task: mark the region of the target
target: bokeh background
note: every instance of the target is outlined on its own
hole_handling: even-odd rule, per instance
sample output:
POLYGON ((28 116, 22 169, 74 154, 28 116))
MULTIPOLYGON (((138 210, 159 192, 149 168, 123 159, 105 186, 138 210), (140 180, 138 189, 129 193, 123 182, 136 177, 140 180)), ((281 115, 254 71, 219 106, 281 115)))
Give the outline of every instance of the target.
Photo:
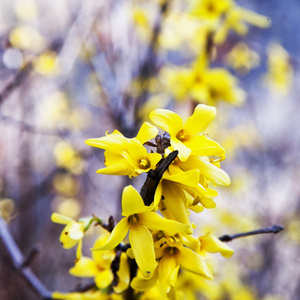
MULTIPOLYGON (((105 1, 97 0, 75 1, 2 0, 0 7, 0 215, 7 223, 10 231, 25 257, 35 248, 40 251, 31 264, 32 270, 50 290, 69 291, 85 281, 67 274, 74 261, 75 249, 65 250, 60 246, 59 237, 62 227, 50 221, 51 213, 56 211, 74 218, 95 214, 106 220, 111 214, 118 220, 120 216, 120 198, 123 186, 130 184, 141 187, 144 177, 133 180, 124 177, 99 175, 95 171, 104 166, 103 150, 90 148, 83 142, 89 138, 103 136, 106 131, 120 130, 127 137, 134 136, 151 108, 168 107, 187 117, 192 111, 190 102, 176 101, 170 92, 155 94, 155 80, 161 80, 158 74, 165 64, 183 65, 191 61, 193 40, 176 46, 176 39, 181 40, 180 35, 190 37, 189 28, 183 28, 165 36, 161 32, 170 30, 167 19, 172 13, 172 8, 165 12, 161 10, 160 1, 105 1)), ((216 103, 217 117, 209 129, 209 135, 224 146, 227 156, 221 167, 231 176, 231 187, 218 188, 217 208, 191 217, 197 225, 199 235, 211 231, 218 236, 248 231, 277 224, 286 227, 279 235, 261 235, 233 241, 230 245, 236 250, 232 259, 216 258, 214 265, 216 280, 212 283, 205 281, 199 283, 198 299, 232 299, 295 300, 300 298, 300 189, 299 152, 300 148, 299 81, 300 42, 298 29, 300 10, 299 0, 238 1, 241 6, 271 18, 272 24, 269 28, 249 27, 248 35, 240 36, 231 31, 223 45, 214 46, 214 59, 211 65, 225 68, 238 78, 238 84, 247 94, 245 102, 238 106, 220 101, 216 103), (238 42, 246 43, 259 58, 256 68, 236 69, 228 61, 228 55, 238 42), (273 52, 273 63, 284 62, 279 72, 284 77, 276 81, 270 79, 270 60, 273 52), (221 291, 221 296, 213 296, 213 290, 221 291)), ((10 255, 0 239, 0 299, 39 299, 12 267, 10 255)), ((86 256, 98 231, 95 227, 85 241, 84 252, 86 256)), ((174 7, 185 9, 186 1, 174 1, 174 7)))

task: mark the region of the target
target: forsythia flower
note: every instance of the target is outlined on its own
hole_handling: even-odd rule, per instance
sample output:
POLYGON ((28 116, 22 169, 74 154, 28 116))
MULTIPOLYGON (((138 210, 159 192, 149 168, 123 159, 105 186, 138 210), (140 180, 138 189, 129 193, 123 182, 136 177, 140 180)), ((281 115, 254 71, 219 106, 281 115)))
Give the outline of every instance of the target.
POLYGON ((104 154, 105 156, 105 162, 106 168, 100 169, 96 173, 114 175, 127 175, 131 177, 137 176, 144 172, 147 172, 151 169, 155 169, 156 165, 161 159, 161 155, 157 153, 148 153, 146 149, 143 145, 144 143, 153 138, 158 134, 158 129, 149 123, 145 122, 142 126, 136 138, 130 139, 123 136, 119 131, 115 130, 112 134, 107 134, 105 137, 90 139, 85 143, 91 146, 101 148, 106 150, 104 154))
POLYGON ((66 225, 63 230, 60 236, 60 241, 62 245, 65 249, 69 249, 73 247, 77 244, 78 244, 76 255, 77 259, 81 259, 82 238, 83 238, 86 225, 90 222, 90 218, 82 219, 81 218, 78 222, 70 218, 57 213, 52 213, 51 218, 52 222, 66 225))
POLYGON ((258 54, 254 51, 249 48, 247 44, 243 43, 237 43, 227 55, 226 57, 226 61, 228 65, 232 67, 238 71, 242 73, 247 73, 252 69, 258 66, 259 64, 260 59, 258 54))
POLYGON ((211 233, 207 233, 205 236, 199 237, 200 245, 200 253, 202 253, 202 255, 205 255, 205 252, 214 253, 221 253, 222 256, 227 257, 227 258, 232 256, 234 252, 234 250, 229 247, 228 246, 213 235, 211 233))
POLYGON ((215 117, 216 111, 214 107, 199 104, 196 108, 192 116, 187 119, 184 124, 180 116, 173 112, 165 109, 159 109, 155 110, 150 113, 150 119, 158 126, 170 134, 170 140, 172 148, 179 151, 178 157, 179 157, 181 161, 186 161, 192 152, 197 155, 214 156, 224 156, 224 150, 220 145, 203 134, 210 123, 215 117))
POLYGON ((264 28, 269 27, 271 23, 270 19, 267 17, 235 5, 226 13, 224 22, 221 25, 217 31, 214 37, 214 43, 220 44, 224 42, 227 37, 229 30, 233 29, 235 31, 240 35, 244 35, 248 32, 248 28, 246 22, 252 25, 264 28))
POLYGON ((289 91, 292 84, 293 76, 293 69, 290 63, 289 53, 279 44, 275 43, 271 43, 267 48, 268 62, 268 73, 264 76, 264 80, 269 87, 273 90, 279 91, 283 94, 285 94, 289 91))
POLYGON ((91 249, 93 250, 107 250, 115 248, 119 244, 121 243, 129 231, 129 241, 136 261, 144 277, 147 278, 151 276, 157 264, 155 258, 153 239, 150 230, 161 230, 170 235, 186 230, 190 227, 172 220, 167 220, 155 213, 150 211, 154 209, 153 207, 145 206, 141 197, 137 191, 131 186, 124 187, 122 198, 122 214, 124 217, 115 227, 111 233, 111 235, 106 244, 98 248, 91 249))
MULTIPOLYGON (((112 282, 114 277, 112 272, 110 268, 112 262, 115 257, 114 251, 110 250, 109 251, 97 252, 92 252, 92 258, 87 257, 83 256, 80 260, 75 263, 75 266, 70 269, 70 274, 74 276, 83 277, 94 277, 95 282, 98 288, 103 289, 107 288, 112 282)), ((93 247, 99 247, 103 245, 108 239, 108 235, 101 235, 95 243, 93 247)), ((128 274, 126 275, 124 276, 128 278, 128 274)), ((128 264, 127 267, 128 270, 128 264)))
POLYGON ((208 59, 204 54, 196 59, 191 68, 184 68, 182 67, 171 70, 163 70, 161 76, 165 77, 167 87, 177 100, 181 100, 189 98, 201 103, 209 104, 213 104, 218 101, 224 101, 236 105, 242 104, 245 99, 245 92, 237 86, 238 80, 226 70, 221 68, 208 68, 208 59))
POLYGON ((154 286, 159 279, 159 283, 161 294, 164 295, 169 292, 171 287, 174 287, 177 279, 178 272, 180 267, 190 272, 206 277, 204 278, 212 279, 213 277, 211 272, 207 265, 203 256, 184 246, 180 238, 174 237, 163 237, 155 243, 156 249, 155 247, 156 256, 159 260, 157 270, 154 274, 153 277, 148 280, 139 276, 133 279, 131 286, 138 291, 144 291, 154 286))

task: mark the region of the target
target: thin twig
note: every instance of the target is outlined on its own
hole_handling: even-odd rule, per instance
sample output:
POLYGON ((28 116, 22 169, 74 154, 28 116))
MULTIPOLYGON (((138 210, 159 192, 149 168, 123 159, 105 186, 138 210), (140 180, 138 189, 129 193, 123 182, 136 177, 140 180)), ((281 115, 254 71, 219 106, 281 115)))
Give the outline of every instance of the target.
POLYGON ((224 235, 218 238, 222 241, 224 242, 228 242, 238 238, 254 235, 263 234, 267 234, 271 233, 276 234, 285 229, 284 228, 284 227, 276 225, 274 225, 271 227, 265 228, 252 231, 243 233, 239 233, 234 235, 224 235))
POLYGON ((20 273, 25 280, 31 287, 34 292, 43 299, 48 300, 52 299, 51 293, 28 267, 24 267, 25 260, 23 255, 18 247, 6 225, 3 219, 0 216, 0 236, 12 260, 14 268, 20 273))

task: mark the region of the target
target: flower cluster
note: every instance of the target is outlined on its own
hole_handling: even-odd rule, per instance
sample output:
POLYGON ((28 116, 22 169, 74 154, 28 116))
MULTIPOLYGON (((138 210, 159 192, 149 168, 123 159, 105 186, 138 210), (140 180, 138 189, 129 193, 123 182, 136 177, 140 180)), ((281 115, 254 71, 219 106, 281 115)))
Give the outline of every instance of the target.
POLYGON ((80 250, 77 251, 77 260, 70 272, 73 276, 94 277, 95 289, 83 293, 77 292, 68 294, 54 293, 53 297, 59 299, 83 299, 89 293, 88 299, 120 299, 131 291, 133 299, 137 294, 148 300, 154 292, 164 299, 175 299, 183 291, 176 283, 181 274, 180 270, 188 271, 208 279, 213 279, 212 271, 208 263, 209 253, 220 252, 224 257, 229 257, 234 253, 231 249, 210 233, 199 237, 195 233, 195 226, 190 219, 190 211, 200 212, 205 208, 215 208, 214 198, 218 193, 209 187, 210 183, 221 185, 230 185, 230 178, 220 167, 220 161, 225 158, 224 149, 205 134, 207 127, 215 117, 216 109, 199 103, 192 115, 184 122, 178 114, 165 109, 157 109, 151 112, 150 120, 165 132, 161 135, 158 128, 146 122, 142 126, 135 138, 126 138, 118 130, 103 137, 86 140, 87 144, 104 150, 106 168, 98 170, 99 174, 126 175, 132 178, 146 172, 147 179, 140 193, 131 185, 125 187, 122 196, 122 219, 114 226, 106 225, 96 216, 75 221, 53 213, 52 221, 66 225, 60 238, 64 248, 70 248, 78 243, 80 247, 84 233, 92 222, 102 225, 111 234, 101 235, 92 248, 92 258, 82 256, 80 250), (148 153, 145 144, 157 150, 148 153), (130 268, 130 264, 136 266, 130 268))

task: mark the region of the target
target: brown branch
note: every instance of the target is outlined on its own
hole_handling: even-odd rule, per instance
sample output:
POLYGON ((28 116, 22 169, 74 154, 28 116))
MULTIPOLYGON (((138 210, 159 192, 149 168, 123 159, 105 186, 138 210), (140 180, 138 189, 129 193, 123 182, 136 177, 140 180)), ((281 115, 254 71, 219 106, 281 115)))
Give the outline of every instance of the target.
POLYGON ((170 153, 158 166, 155 170, 151 170, 149 171, 145 182, 141 189, 140 194, 146 206, 148 206, 153 202, 156 189, 162 177, 164 172, 168 169, 169 166, 174 160, 177 156, 178 155, 178 151, 173 151, 175 152, 170 153))
POLYGON ((248 236, 262 234, 267 234, 271 233, 276 234, 285 229, 284 228, 284 227, 276 225, 274 225, 271 227, 265 228, 252 231, 243 233, 239 233, 234 235, 224 235, 218 238, 222 241, 224 242, 228 242, 234 240, 234 239, 248 236))
POLYGON ((22 277, 30 286, 35 293, 43 299, 48 300, 53 299, 52 294, 43 284, 36 276, 31 270, 31 269, 26 266, 27 262, 17 245, 13 238, 4 221, 0 216, 0 237, 4 244, 11 258, 14 267, 19 273, 22 277))

